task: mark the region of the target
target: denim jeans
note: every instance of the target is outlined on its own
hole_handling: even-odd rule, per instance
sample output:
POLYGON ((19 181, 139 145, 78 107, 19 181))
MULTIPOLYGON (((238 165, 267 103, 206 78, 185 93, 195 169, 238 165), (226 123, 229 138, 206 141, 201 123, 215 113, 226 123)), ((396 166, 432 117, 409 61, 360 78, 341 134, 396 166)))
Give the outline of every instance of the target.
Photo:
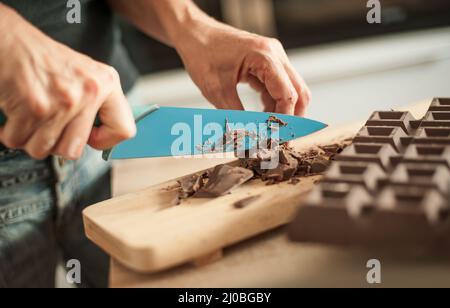
POLYGON ((85 237, 81 215, 82 210, 89 205, 110 198, 110 166, 101 160, 99 153, 88 148, 80 161, 63 163, 53 157, 40 161, 34 160, 21 151, 7 150, 0 144, 0 287, 55 287, 55 268, 61 258, 65 261, 73 259, 80 261, 81 267, 81 286, 90 287, 107 287, 109 261, 108 257, 85 237))

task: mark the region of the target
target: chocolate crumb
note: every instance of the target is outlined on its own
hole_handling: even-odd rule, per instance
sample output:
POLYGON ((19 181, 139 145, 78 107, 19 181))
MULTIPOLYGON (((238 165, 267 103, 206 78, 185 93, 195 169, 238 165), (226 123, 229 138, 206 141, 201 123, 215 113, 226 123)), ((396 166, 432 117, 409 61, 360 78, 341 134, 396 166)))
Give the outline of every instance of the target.
POLYGON ((246 198, 245 198, 238 201, 233 204, 233 206, 237 209, 241 209, 246 207, 261 197, 259 196, 251 196, 246 198))

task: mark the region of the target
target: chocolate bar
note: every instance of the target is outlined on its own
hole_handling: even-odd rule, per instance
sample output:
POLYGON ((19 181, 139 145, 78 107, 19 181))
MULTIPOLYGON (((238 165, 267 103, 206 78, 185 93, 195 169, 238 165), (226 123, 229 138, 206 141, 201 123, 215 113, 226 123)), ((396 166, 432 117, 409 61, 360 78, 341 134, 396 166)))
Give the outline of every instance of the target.
POLYGON ((289 227, 289 236, 293 241, 363 246, 387 246, 391 247, 412 246, 427 249, 441 249, 450 243, 450 98, 435 98, 423 119, 414 119, 410 112, 382 111, 375 112, 353 140, 352 144, 341 153, 336 155, 330 169, 326 172, 323 180, 310 195, 307 202, 301 207, 296 217, 289 227))

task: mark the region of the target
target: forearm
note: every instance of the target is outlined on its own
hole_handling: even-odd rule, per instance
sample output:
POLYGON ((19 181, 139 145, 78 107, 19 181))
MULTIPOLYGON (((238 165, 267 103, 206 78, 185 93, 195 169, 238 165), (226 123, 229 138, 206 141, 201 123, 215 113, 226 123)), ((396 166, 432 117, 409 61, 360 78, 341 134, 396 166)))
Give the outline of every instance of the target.
POLYGON ((198 24, 205 22, 210 23, 215 21, 203 12, 190 0, 135 0, 131 1, 117 0, 108 0, 114 10, 123 16, 146 34, 155 38, 170 46, 176 47, 176 43, 179 42, 179 38, 185 36, 187 31, 195 31, 198 24))

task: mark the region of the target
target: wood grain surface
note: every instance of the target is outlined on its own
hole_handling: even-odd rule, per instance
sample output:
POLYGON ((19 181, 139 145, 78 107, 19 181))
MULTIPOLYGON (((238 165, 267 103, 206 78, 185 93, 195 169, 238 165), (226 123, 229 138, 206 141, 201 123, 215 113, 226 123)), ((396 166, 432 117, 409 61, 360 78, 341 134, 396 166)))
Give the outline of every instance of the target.
MULTIPOLYGON (((134 271, 145 272, 166 269, 208 254, 284 224, 289 221, 307 191, 311 190, 315 179, 310 178, 295 186, 287 183, 271 186, 256 182, 252 182, 235 191, 232 195, 210 201, 189 200, 185 207, 161 210, 162 205, 168 197, 160 190, 175 182, 171 181, 145 189, 137 193, 126 194, 90 208, 85 213, 87 235, 112 255, 114 260, 111 275, 112 286, 132 285, 135 278, 138 285, 144 280, 144 286, 152 285, 152 281, 156 282, 167 281, 168 285, 178 286, 183 285, 182 281, 189 281, 198 273, 204 273, 204 269, 192 269, 186 272, 180 277, 177 271, 180 267, 157 274, 138 274, 134 271), (249 208, 237 211, 230 205, 236 200, 260 193, 262 197, 249 208), (205 232, 205 228, 209 228, 210 232, 205 232), (147 236, 154 233, 155 237, 147 236)), ((336 127, 330 127, 323 131, 295 142, 296 150, 306 149, 315 144, 321 144, 353 136, 364 122, 336 127)), ((207 163, 214 166, 213 162, 192 159, 174 172, 165 176, 174 178, 184 174, 183 170, 203 169, 207 163)), ((411 111, 417 117, 423 116, 429 101, 403 108, 411 111)), ((287 243, 282 233, 270 238, 273 245, 296 247, 300 245, 287 243)), ((123 193, 120 183, 130 183, 131 179, 116 173, 115 190, 123 193)), ((155 166, 153 172, 164 172, 164 166, 153 160, 147 164, 155 166)), ((223 278, 217 286, 227 286, 227 282, 232 282, 223 270, 223 278)), ((240 263, 255 262, 252 258, 243 257, 240 263)), ((266 249, 264 240, 259 244, 262 252, 266 249)), ((138 166, 137 162, 128 162, 124 164, 138 166)), ((247 241, 237 246, 245 246, 247 241)), ((123 166, 116 169, 127 169, 123 166)), ((285 258, 289 258, 287 250, 285 258)), ((255 281, 250 274, 250 280, 255 281)), ((223 260, 216 263, 227 262, 223 260)))

